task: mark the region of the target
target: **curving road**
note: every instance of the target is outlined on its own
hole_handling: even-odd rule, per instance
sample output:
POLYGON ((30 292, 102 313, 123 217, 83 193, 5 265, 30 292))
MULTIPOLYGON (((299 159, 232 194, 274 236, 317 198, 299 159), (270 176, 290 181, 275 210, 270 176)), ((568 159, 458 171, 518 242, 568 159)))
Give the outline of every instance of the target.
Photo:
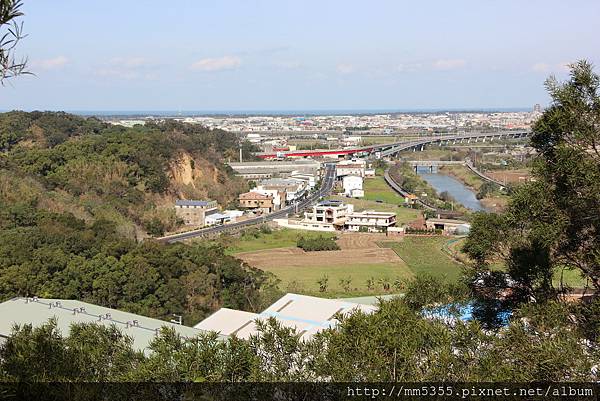
POLYGON ((335 182, 335 163, 325 163, 325 171, 320 188, 306 198, 282 209, 269 214, 238 222, 210 227, 206 228, 173 235, 163 237, 158 239, 158 241, 171 243, 185 240, 200 236, 212 235, 224 232, 236 230, 244 227, 259 224, 279 218, 285 218, 290 213, 299 212, 309 207, 331 192, 335 182))

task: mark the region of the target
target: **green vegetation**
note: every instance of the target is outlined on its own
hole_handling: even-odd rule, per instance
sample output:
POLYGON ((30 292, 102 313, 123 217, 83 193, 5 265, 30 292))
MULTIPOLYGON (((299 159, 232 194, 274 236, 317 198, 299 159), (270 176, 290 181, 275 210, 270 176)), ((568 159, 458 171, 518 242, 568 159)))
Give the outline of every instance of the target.
MULTIPOLYGON (((600 307, 598 300, 586 307, 555 302, 530 305, 515 312, 515 319, 498 335, 492 331, 483 331, 479 324, 458 322, 451 327, 439 320, 425 318, 422 313, 423 306, 463 301, 468 294, 464 287, 448 285, 429 277, 423 277, 409 284, 405 297, 382 302, 377 312, 370 314, 356 313, 342 318, 338 328, 326 330, 309 341, 302 341, 293 330, 280 326, 274 319, 258 324, 262 335, 246 341, 235 338, 220 342, 212 333, 188 340, 165 328, 154 340, 148 354, 133 351, 130 339, 112 328, 91 324, 73 325, 69 336, 61 335, 52 321, 40 328, 20 327, 0 346, 0 380, 20 384, 40 381, 49 382, 222 382, 236 383, 229 391, 226 385, 220 393, 223 399, 247 399, 246 393, 239 398, 240 388, 250 391, 256 399, 274 399, 272 386, 257 386, 255 382, 302 382, 313 381, 329 383, 365 381, 446 382, 518 382, 597 381, 594 367, 599 357, 598 349, 581 340, 597 335, 598 322, 590 314, 600 307)), ((116 387, 112 394, 121 397, 147 399, 147 386, 116 387)), ((306 385, 295 388, 288 398, 309 399, 314 396, 314 387, 306 385)), ((86 398, 99 398, 107 393, 104 386, 88 386, 85 390, 86 398)), ((35 387, 42 394, 30 393, 36 400, 54 390, 52 386, 35 387)), ((286 386, 277 389, 277 397, 287 397, 286 386)), ((171 397, 181 398, 177 389, 169 388, 171 397)), ((449 310, 453 317, 460 312, 449 310)))
POLYGON ((386 292, 383 287, 384 282, 392 284, 393 292, 399 292, 400 286, 393 287, 393 282, 405 283, 414 277, 410 269, 402 263, 354 263, 347 261, 340 264, 325 264, 321 266, 305 266, 301 268, 294 266, 281 266, 264 268, 264 270, 275 275, 280 281, 280 289, 285 292, 299 293, 329 298, 381 294, 386 292), (321 290, 319 281, 325 277, 327 278, 327 286, 325 291, 321 290), (342 281, 350 279, 347 292, 342 281), (373 280, 373 284, 369 286, 369 280, 373 280))
POLYGON ((309 238, 307 239, 318 237, 335 238, 335 233, 324 233, 287 229, 282 229, 274 230, 270 233, 266 233, 262 232, 258 229, 249 229, 244 231, 239 238, 233 237, 221 237, 219 243, 227 248, 227 254, 233 255, 237 253, 258 251, 268 249, 291 247, 297 246, 297 242, 300 237, 309 238))
POLYGON ((234 201, 237 194, 247 189, 247 184, 221 163, 223 159, 237 153, 239 145, 235 134, 171 121, 127 128, 108 125, 94 118, 83 118, 63 113, 35 112, 11 112, 0 115, 0 199, 11 202, 20 201, 36 203, 40 208, 70 212, 86 220, 107 219, 119 224, 119 231, 133 238, 147 230, 155 234, 174 229, 178 224, 174 214, 173 203, 176 198, 212 198, 224 206, 234 201))
POLYGON ((382 176, 378 176, 373 178, 367 179, 364 180, 363 187, 365 194, 364 199, 370 201, 376 201, 378 200, 388 204, 397 205, 404 203, 404 199, 398 194, 389 187, 382 176))
POLYGON ((24 16, 21 10, 22 0, 0 0, 0 85, 4 85, 7 79, 26 74, 31 74, 27 70, 27 60, 25 57, 21 58, 17 58, 15 52, 20 41, 26 36, 22 30, 22 23, 18 22, 19 17, 24 16))
POLYGON ((63 113, 12 112, 0 114, 0 302, 16 296, 33 296, 74 299, 168 320, 173 313, 183 315, 186 323, 193 324, 223 305, 244 309, 269 302, 276 293, 274 278, 258 270, 244 268, 238 259, 225 255, 223 247, 208 244, 182 245, 166 245, 149 241, 138 243, 136 239, 149 233, 157 236, 177 224, 171 202, 181 194, 215 197, 224 202, 245 186, 219 161, 226 155, 239 149, 235 135, 174 122, 137 126, 131 129, 108 125, 94 118, 87 119, 63 113), (211 172, 201 180, 186 184, 177 179, 176 167, 192 169, 192 164, 198 176, 211 172))
POLYGON ((414 275, 420 275, 427 274, 436 277, 443 278, 449 282, 456 282, 460 277, 464 266, 451 258, 443 249, 447 241, 446 237, 414 237, 408 236, 399 242, 380 242, 381 246, 393 249, 399 257, 403 260, 414 275))
POLYGON ((320 251, 325 251, 338 250, 340 249, 339 245, 335 242, 335 238, 320 235, 316 237, 310 237, 300 236, 297 241, 297 246, 305 251, 309 252, 320 251))
POLYGON ((471 231, 463 250, 475 261, 472 276, 474 293, 490 303, 500 292, 510 287, 512 296, 504 302, 513 305, 525 304, 531 301, 542 302, 558 299, 563 289, 556 285, 557 274, 568 268, 570 276, 574 271, 589 282, 597 295, 600 291, 600 220, 597 215, 600 202, 600 161, 598 145, 600 141, 600 114, 598 106, 600 102, 600 77, 593 72, 590 64, 583 61, 572 66, 571 79, 562 84, 552 78, 545 83, 554 102, 534 125, 531 144, 540 155, 532 171, 535 181, 518 186, 513 192, 507 210, 501 214, 476 214, 471 231), (500 259, 506 267, 506 272, 496 273, 491 271, 490 264, 500 259), (488 290, 493 285, 495 291, 488 290))

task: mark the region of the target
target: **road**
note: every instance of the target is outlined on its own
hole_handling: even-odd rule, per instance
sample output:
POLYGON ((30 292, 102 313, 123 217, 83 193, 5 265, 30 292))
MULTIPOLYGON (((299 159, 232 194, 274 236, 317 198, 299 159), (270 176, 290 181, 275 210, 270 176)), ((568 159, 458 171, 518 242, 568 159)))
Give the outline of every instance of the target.
POLYGON ((285 218, 288 214, 302 211, 317 202, 323 197, 328 195, 333 188, 335 181, 335 163, 325 163, 325 171, 320 188, 309 196, 309 197, 275 212, 265 215, 234 223, 220 225, 159 238, 158 240, 162 242, 172 243, 189 239, 200 236, 211 235, 234 230, 244 227, 259 224, 279 218, 285 218))

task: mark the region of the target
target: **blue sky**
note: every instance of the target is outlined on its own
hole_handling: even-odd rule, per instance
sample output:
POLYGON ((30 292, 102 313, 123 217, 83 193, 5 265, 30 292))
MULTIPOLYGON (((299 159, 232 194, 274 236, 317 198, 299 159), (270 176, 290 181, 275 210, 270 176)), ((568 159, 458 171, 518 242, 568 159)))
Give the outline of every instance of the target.
POLYGON ((24 0, 24 27, 29 36, 22 42, 18 53, 28 56, 35 77, 21 77, 0 88, 0 109, 91 110, 261 110, 479 108, 524 107, 549 102, 542 83, 550 73, 565 77, 565 64, 583 58, 599 63, 600 57, 600 1, 478 0, 469 1, 333 0, 310 1, 260 0, 180 0, 172 2, 149 0, 24 0))

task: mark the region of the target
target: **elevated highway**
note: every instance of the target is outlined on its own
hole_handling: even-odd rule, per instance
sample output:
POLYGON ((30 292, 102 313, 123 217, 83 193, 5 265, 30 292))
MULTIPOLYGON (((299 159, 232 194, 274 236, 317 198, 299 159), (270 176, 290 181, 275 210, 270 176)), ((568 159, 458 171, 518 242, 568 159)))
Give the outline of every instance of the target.
POLYGON ((346 156, 368 157, 379 153, 379 157, 389 157, 402 151, 411 150, 421 150, 427 145, 434 144, 438 144, 439 146, 460 143, 467 143, 498 139, 515 139, 528 137, 530 133, 525 131, 502 131, 504 132, 482 133, 469 133, 431 136, 408 141, 359 147, 353 147, 341 149, 305 150, 274 152, 262 152, 254 154, 259 158, 268 159, 295 157, 301 158, 312 157, 331 157, 338 158, 346 156))

